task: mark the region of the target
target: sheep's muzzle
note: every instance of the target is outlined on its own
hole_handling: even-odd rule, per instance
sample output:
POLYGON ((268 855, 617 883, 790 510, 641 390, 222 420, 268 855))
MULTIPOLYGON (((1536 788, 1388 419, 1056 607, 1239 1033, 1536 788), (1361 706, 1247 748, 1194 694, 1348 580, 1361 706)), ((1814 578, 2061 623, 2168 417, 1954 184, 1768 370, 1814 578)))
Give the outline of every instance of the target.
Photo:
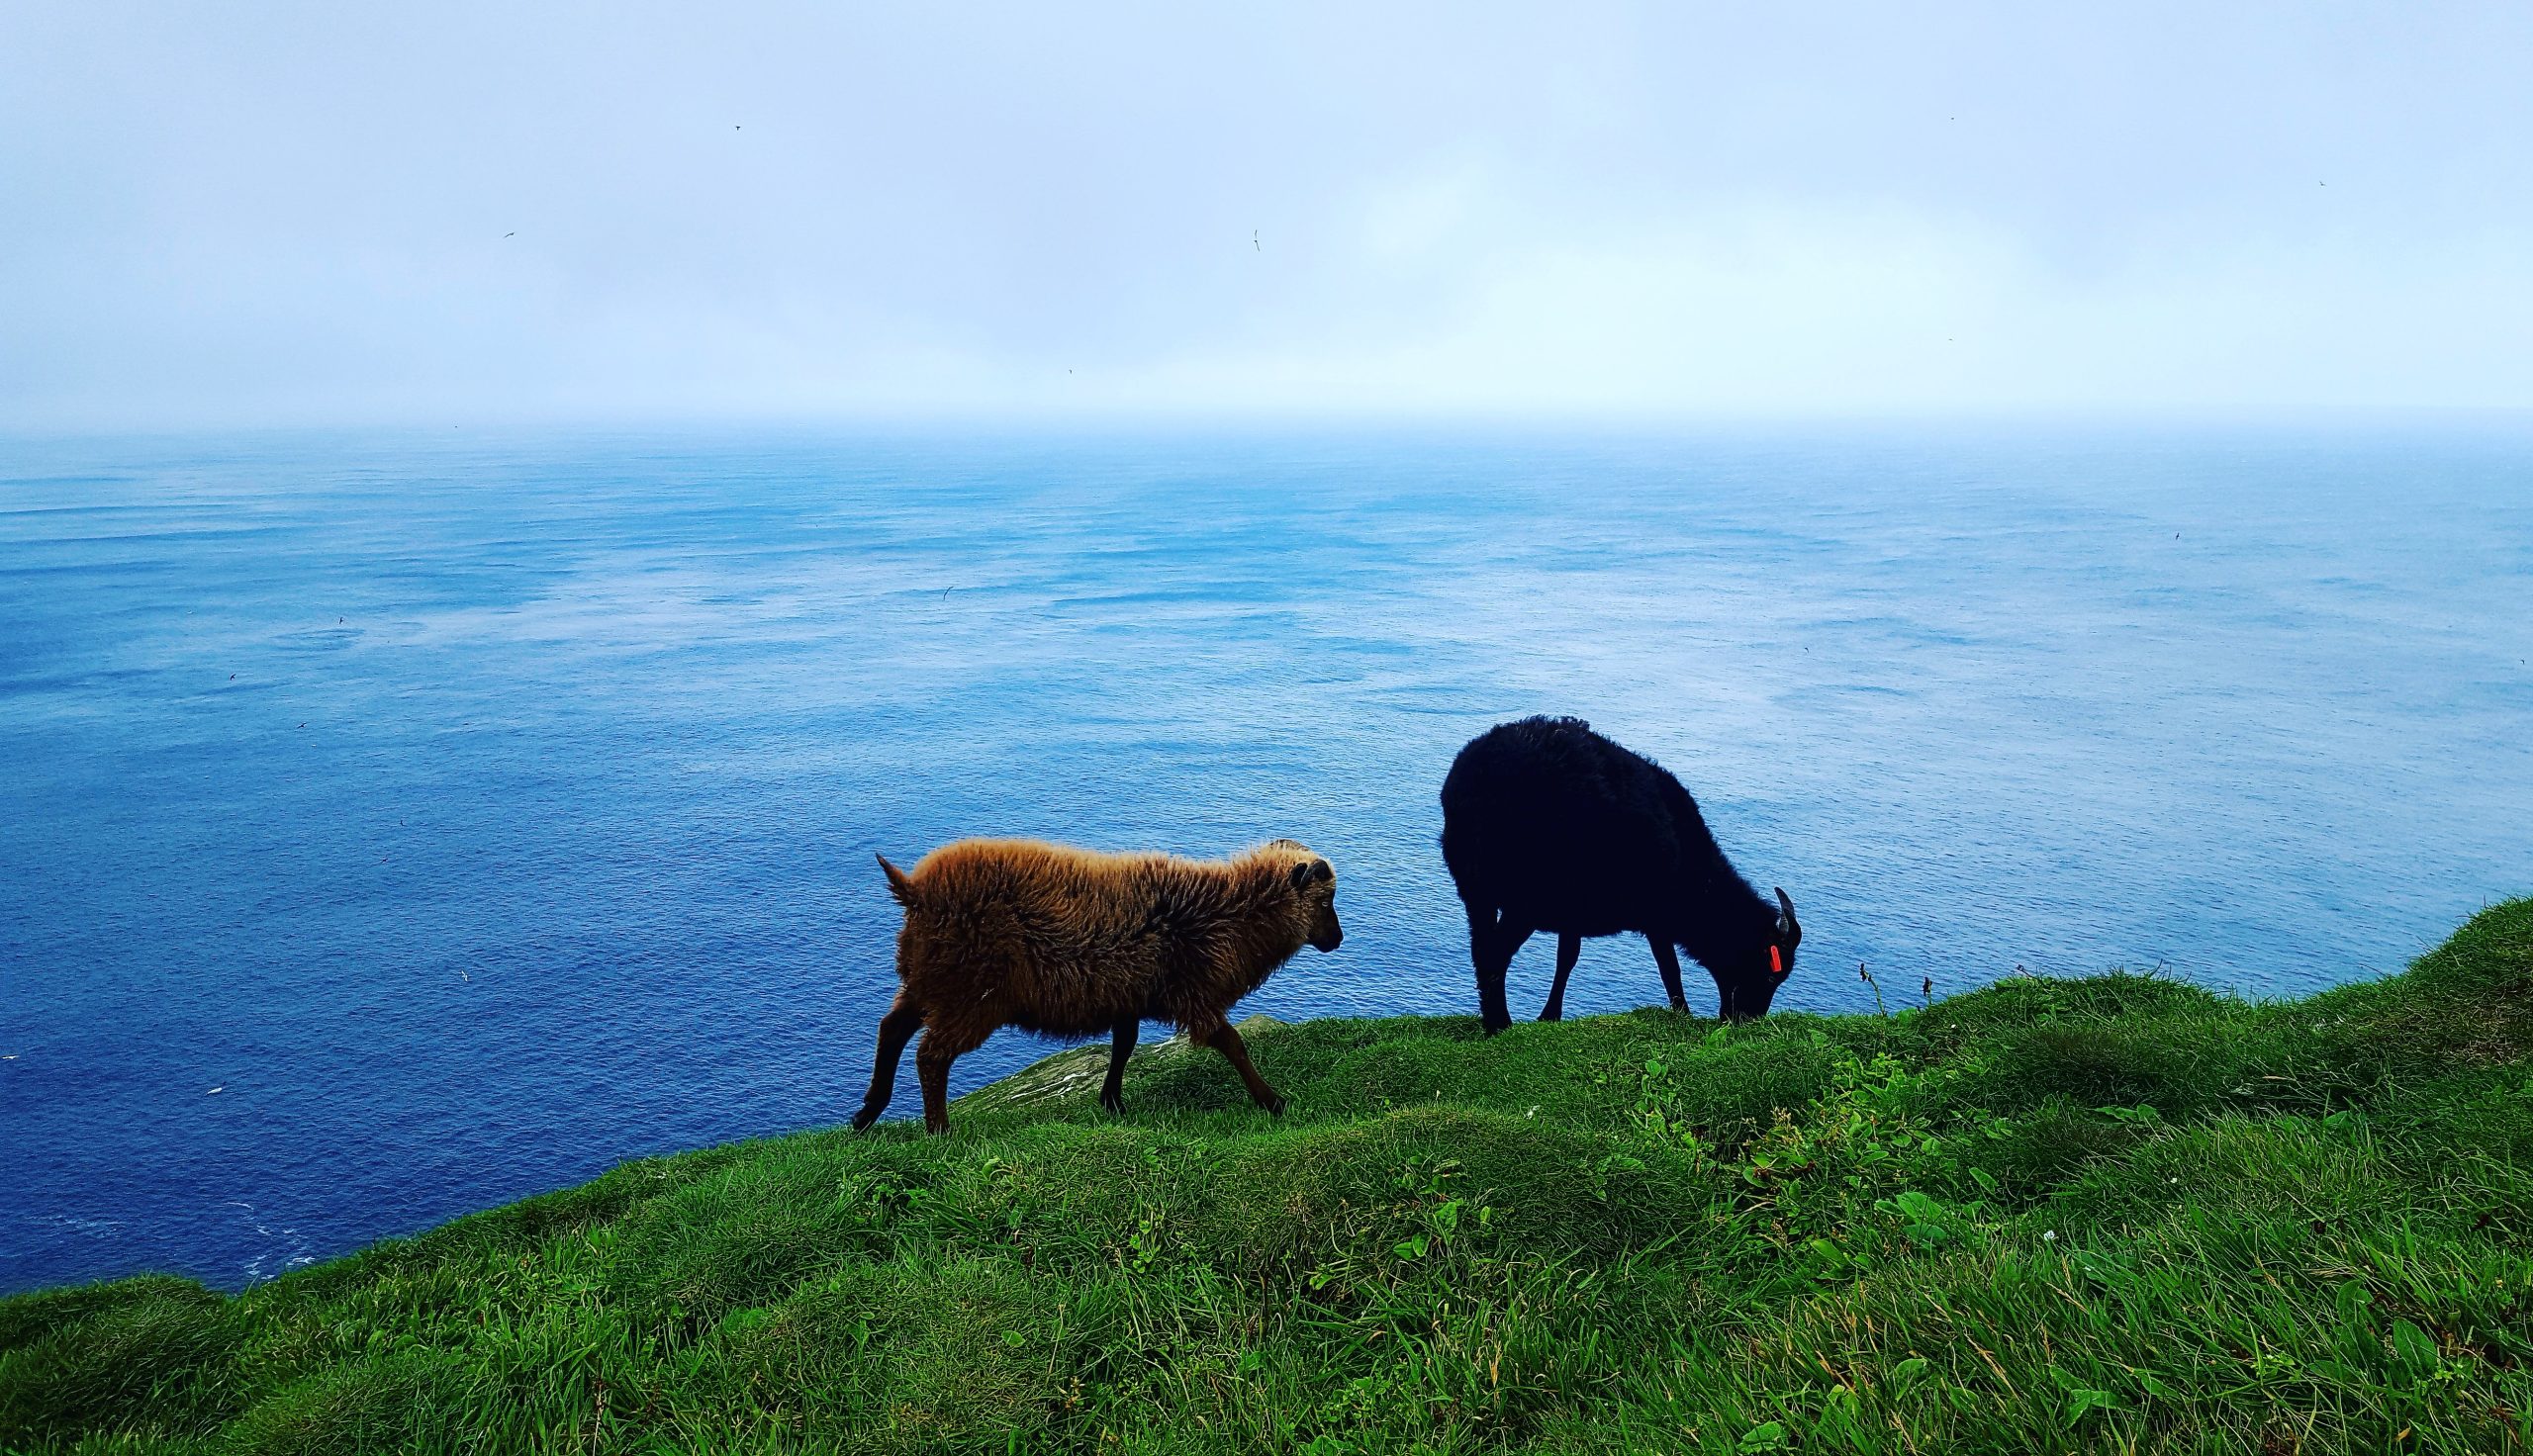
POLYGON ((1334 911, 1334 906, 1329 906, 1316 918, 1317 922, 1306 943, 1321 953, 1330 953, 1338 949, 1344 939, 1342 925, 1334 911))

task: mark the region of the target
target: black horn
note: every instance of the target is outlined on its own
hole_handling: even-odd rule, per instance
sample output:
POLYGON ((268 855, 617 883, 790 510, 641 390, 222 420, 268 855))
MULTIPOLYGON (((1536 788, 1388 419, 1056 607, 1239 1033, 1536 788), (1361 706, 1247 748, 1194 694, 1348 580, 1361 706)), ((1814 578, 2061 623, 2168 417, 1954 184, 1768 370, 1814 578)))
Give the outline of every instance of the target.
POLYGON ((1799 934, 1799 924, 1791 901, 1781 886, 1774 889, 1780 908, 1776 929, 1781 939, 1790 939, 1799 934))

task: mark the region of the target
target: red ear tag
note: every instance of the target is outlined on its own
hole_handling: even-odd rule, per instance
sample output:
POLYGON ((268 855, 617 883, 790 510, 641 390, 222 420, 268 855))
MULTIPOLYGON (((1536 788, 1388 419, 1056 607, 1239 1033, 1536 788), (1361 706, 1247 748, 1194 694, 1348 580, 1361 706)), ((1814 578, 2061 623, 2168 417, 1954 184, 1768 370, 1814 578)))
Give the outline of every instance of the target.
POLYGON ((1778 975, 1784 974, 1781 951, 1779 946, 1771 944, 1769 950, 1771 973, 1778 975))

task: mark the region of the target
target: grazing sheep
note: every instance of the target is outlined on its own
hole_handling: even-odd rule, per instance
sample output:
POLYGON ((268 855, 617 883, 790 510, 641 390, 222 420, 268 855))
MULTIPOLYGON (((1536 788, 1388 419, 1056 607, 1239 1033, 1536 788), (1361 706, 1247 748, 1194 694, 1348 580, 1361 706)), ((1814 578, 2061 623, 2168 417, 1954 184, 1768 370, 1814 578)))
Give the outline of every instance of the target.
POLYGON ((915 1056, 929 1132, 945 1132, 948 1076, 952 1061, 1006 1025, 1057 1038, 1111 1034, 1112 1054, 1100 1101, 1119 1111, 1122 1073, 1143 1020, 1170 1022, 1230 1059, 1257 1104, 1279 1116, 1285 1101, 1259 1075, 1226 1013, 1307 944, 1325 954, 1342 941, 1332 865, 1295 841, 1277 840, 1224 862, 1194 862, 1155 853, 1110 855, 1029 840, 963 840, 934 851, 909 875, 880 857, 892 896, 906 909, 896 956, 900 990, 880 1024, 873 1083, 853 1126, 864 1130, 887 1109, 903 1046, 919 1026, 925 1035, 915 1056))
POLYGON ((1675 946, 1708 968, 1718 985, 1722 1016, 1735 1021, 1762 1016, 1791 970, 1801 934, 1791 901, 1780 887, 1772 906, 1736 872, 1712 838, 1691 795, 1660 767, 1595 733, 1579 718, 1537 716, 1498 726, 1470 741, 1457 755, 1442 788, 1442 851, 1467 914, 1483 1023, 1490 1035, 1509 1025, 1504 980, 1512 956, 1536 930, 1558 936, 1556 977, 1540 1019, 1555 1022, 1582 938, 1636 931, 1647 937, 1672 1008, 1687 1010, 1675 946))

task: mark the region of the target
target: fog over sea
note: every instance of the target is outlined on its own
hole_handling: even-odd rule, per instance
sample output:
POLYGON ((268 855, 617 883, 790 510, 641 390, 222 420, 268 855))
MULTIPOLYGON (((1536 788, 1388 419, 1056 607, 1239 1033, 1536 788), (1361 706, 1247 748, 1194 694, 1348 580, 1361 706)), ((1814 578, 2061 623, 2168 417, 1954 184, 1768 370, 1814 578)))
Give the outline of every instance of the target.
MULTIPOLYGON (((2290 995, 2396 969, 2485 903, 2533 890, 2533 434, 2519 424, 2354 428, 1783 430, 1611 439, 1399 433, 1054 436, 351 434, 0 442, 0 1291, 161 1268, 231 1288, 653 1153, 843 1122, 863 1092, 897 921, 872 852, 905 863, 961 834, 1024 834, 1208 856, 1290 835, 1335 862, 1345 946, 1300 956, 1242 1007, 1285 1018, 1474 1012, 1461 919, 1435 847, 1440 778, 1460 742, 1509 716, 1569 711, 1679 774, 1747 876, 1794 895, 1807 936, 1780 1011, 1871 1010, 1864 961, 1896 1007, 2014 973, 2148 968, 2252 995, 2290 995)), ((1568 1015, 1660 1002, 1641 941, 1588 943, 1568 1015)), ((961 1092, 1054 1049, 1008 1031, 957 1065, 961 1092)), ((1515 963, 1514 1013, 1536 1014, 1553 950, 1541 938, 1515 963)))

